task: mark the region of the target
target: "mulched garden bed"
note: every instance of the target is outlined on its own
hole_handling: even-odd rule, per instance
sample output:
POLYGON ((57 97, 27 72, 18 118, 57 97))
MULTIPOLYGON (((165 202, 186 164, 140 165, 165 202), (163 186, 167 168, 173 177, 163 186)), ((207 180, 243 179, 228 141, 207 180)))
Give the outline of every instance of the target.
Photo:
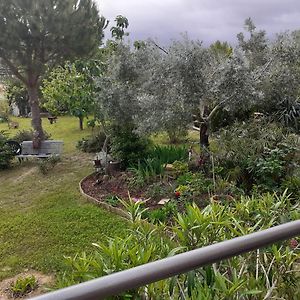
POLYGON ((209 195, 205 193, 195 199, 186 200, 182 201, 175 192, 176 184, 172 177, 168 177, 163 180, 157 179, 156 181, 146 184, 140 189, 132 188, 129 185, 130 179, 133 175, 129 172, 116 172, 114 176, 110 176, 94 173, 86 177, 81 183, 81 187, 83 192, 99 201, 106 203, 119 208, 123 208, 123 205, 119 201, 111 202, 106 199, 116 197, 125 200, 129 200, 129 192, 131 198, 134 201, 142 201, 149 210, 155 210, 163 207, 165 203, 171 202, 175 202, 177 207, 177 212, 182 212, 185 210, 186 204, 194 202, 199 206, 202 207, 206 206, 209 202, 209 195), (166 202, 163 204, 158 202, 166 202))
MULTIPOLYGON (((147 193, 148 189, 151 184, 144 187, 140 189, 134 189, 129 187, 128 182, 130 177, 132 176, 130 172, 117 172, 111 177, 94 173, 86 177, 81 183, 81 187, 84 192, 88 195, 96 199, 96 200, 109 203, 105 200, 110 197, 117 197, 124 200, 129 200, 129 195, 134 202, 139 200, 145 202, 145 207, 152 209, 160 208, 163 206, 157 203, 163 199, 170 199, 172 195, 174 199, 176 199, 173 195, 173 188, 169 182, 160 183, 162 189, 167 185, 169 185, 169 194, 161 196, 154 196, 150 197, 147 193)), ((121 203, 114 205, 115 206, 121 208, 123 207, 121 203)))

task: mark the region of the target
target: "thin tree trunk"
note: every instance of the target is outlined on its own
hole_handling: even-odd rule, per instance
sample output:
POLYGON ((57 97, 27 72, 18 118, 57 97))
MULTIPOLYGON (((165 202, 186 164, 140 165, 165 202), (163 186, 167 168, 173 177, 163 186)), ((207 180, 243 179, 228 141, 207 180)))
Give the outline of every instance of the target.
POLYGON ((29 103, 31 108, 32 120, 32 126, 35 132, 36 138, 39 142, 38 145, 43 139, 44 141, 44 132, 42 126, 42 122, 40 114, 40 110, 38 94, 38 84, 34 85, 27 86, 27 88, 29 96, 29 103))
POLYGON ((81 115, 79 118, 79 126, 80 130, 83 130, 83 118, 81 115))
POLYGON ((200 123, 200 131, 199 135, 200 143, 200 149, 205 148, 203 149, 208 149, 209 147, 209 120, 208 118, 209 114, 209 110, 207 106, 205 105, 203 108, 202 115, 202 119, 200 123))
POLYGON ((205 123, 201 123, 200 128, 200 135, 199 133, 200 139, 200 147, 203 148, 209 148, 209 136, 208 129, 208 125, 205 121, 205 123))

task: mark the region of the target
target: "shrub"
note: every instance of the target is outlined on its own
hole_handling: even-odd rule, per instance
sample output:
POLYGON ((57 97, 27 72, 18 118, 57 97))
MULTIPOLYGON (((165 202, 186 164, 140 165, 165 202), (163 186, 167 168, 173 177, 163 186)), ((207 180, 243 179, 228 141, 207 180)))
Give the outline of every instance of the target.
POLYGON ((111 139, 111 148, 112 156, 116 159, 120 160, 125 168, 131 165, 137 165, 141 161, 148 157, 150 147, 151 143, 149 139, 145 137, 141 137, 136 133, 134 131, 134 127, 130 125, 126 127, 116 126, 113 127, 113 131, 111 139))
MULTIPOLYGON (((127 237, 111 240, 107 243, 94 244, 96 248, 95 253, 78 255, 68 258, 67 262, 71 271, 62 276, 59 282, 59 287, 74 284, 130 268, 175 254, 179 252, 190 250, 230 239, 281 224, 285 220, 298 220, 300 215, 299 205, 292 205, 286 193, 280 196, 268 194, 262 197, 242 197, 230 203, 213 203, 202 209, 194 205, 188 205, 186 213, 178 215, 173 226, 160 225, 161 231, 136 221, 134 230, 130 230, 127 237), (162 235, 163 231, 167 231, 167 235, 162 235)), ((300 296, 298 273, 299 247, 296 240, 292 240, 292 247, 289 242, 279 242, 268 247, 220 261, 216 264, 206 266, 178 276, 129 291, 111 299, 125 299, 126 294, 128 298, 137 299, 231 299, 235 300, 240 299, 248 300, 257 299, 286 299, 297 300, 300 296)), ((157 220, 165 217, 166 213, 161 210, 152 212, 152 217, 157 220)))
MULTIPOLYGON (((17 132, 17 133, 13 138, 13 140, 17 141, 18 143, 22 143, 24 141, 32 141, 34 136, 34 132, 31 128, 31 130, 21 130, 17 132)), ((47 140, 51 138, 51 134, 50 134, 45 131, 44 132, 45 140, 47 140)))
POLYGON ((213 154, 216 162, 216 167, 220 175, 231 181, 234 181, 247 192, 251 191, 253 185, 256 185, 264 191, 270 191, 279 187, 285 177, 289 175, 295 168, 299 167, 299 158, 296 157, 299 152, 299 142, 295 135, 288 135, 284 130, 273 123, 267 123, 262 121, 256 122, 252 122, 241 124, 236 124, 232 127, 222 130, 216 140, 216 150, 213 154))
POLYGON ((10 111, 9 106, 7 102, 8 101, 2 101, 0 98, 0 123, 4 123, 9 121, 9 113, 10 111))
POLYGON ((81 141, 78 141, 77 146, 77 148, 84 152, 92 153, 96 153, 101 151, 105 141, 106 137, 105 133, 102 131, 97 131, 90 136, 82 139, 81 141))
POLYGON ((8 141, 8 137, 6 133, 4 131, 0 131, 0 170, 6 169, 9 168, 10 164, 14 157, 14 154, 10 147, 5 143, 8 141))
POLYGON ((39 162, 39 169, 42 174, 45 175, 54 168, 57 163, 60 162, 61 158, 58 156, 50 156, 50 157, 45 159, 41 159, 39 162))

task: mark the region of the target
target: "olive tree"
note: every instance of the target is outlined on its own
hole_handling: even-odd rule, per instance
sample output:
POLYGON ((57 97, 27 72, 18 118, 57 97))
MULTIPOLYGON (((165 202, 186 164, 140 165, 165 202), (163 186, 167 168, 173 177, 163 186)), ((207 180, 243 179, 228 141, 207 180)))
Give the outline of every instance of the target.
POLYGON ((40 104, 38 92, 42 79, 45 74, 46 70, 67 59, 71 60, 80 57, 92 55, 98 48, 102 35, 103 19, 100 18, 95 4, 93 0, 45 0, 41 1, 29 0, 0 1, 0 54, 1 62, 8 67, 13 75, 17 78, 25 85, 28 92, 32 115, 32 125, 34 129, 38 134, 39 139, 43 139, 43 132, 40 114, 40 104))

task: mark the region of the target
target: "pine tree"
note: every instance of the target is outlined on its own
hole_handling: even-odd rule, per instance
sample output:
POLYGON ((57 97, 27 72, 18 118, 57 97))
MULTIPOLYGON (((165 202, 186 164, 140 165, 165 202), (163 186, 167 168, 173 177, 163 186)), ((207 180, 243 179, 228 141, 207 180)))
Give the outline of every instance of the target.
POLYGON ((100 44, 103 37, 103 21, 99 14, 94 0, 0 0, 0 62, 6 65, 14 76, 18 78, 27 88, 32 114, 32 125, 37 134, 39 140, 44 138, 40 113, 40 104, 38 94, 40 84, 47 69, 51 68, 67 59, 71 60, 82 57, 87 57, 93 54, 97 49, 100 44))

